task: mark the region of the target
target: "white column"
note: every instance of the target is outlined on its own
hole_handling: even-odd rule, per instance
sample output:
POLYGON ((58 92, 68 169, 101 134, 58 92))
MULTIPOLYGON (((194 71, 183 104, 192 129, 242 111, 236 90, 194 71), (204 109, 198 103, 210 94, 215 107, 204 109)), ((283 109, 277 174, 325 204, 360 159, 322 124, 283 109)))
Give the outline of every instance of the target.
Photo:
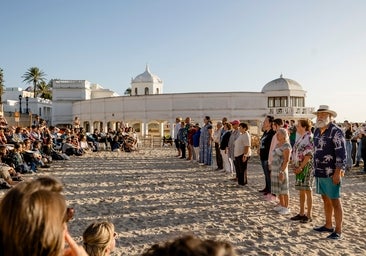
POLYGON ((175 119, 171 120, 170 121, 170 135, 173 140, 175 135, 174 133, 175 119))
POLYGON ((143 122, 141 122, 140 127, 141 137, 145 137, 146 133, 145 132, 145 125, 147 125, 143 122))
POLYGON ((160 137, 162 138, 164 135, 164 122, 161 122, 160 125, 160 137))

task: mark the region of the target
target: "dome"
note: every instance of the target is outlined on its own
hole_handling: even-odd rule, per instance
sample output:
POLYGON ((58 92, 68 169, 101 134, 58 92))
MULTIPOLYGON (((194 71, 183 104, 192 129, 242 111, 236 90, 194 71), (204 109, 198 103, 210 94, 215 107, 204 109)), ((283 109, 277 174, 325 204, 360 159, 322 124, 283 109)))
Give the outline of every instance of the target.
POLYGON ((162 80, 157 76, 151 73, 149 69, 148 65, 146 65, 146 71, 141 74, 137 76, 133 79, 132 78, 132 83, 162 83, 162 80))
POLYGON ((303 90, 302 86, 297 82, 291 79, 285 78, 282 77, 282 73, 280 77, 280 78, 274 80, 268 83, 263 87, 262 92, 276 91, 280 91, 299 90, 303 90))

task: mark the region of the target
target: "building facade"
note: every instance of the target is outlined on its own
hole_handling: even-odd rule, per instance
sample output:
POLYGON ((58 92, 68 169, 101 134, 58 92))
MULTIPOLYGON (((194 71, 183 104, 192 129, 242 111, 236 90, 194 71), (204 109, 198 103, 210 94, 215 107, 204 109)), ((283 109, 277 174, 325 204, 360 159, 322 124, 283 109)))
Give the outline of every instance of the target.
POLYGON ((53 86, 53 125, 59 125, 72 124, 74 117, 79 117, 82 126, 88 133, 96 129, 106 132, 108 128, 117 129, 123 122, 133 127, 143 136, 153 133, 161 136, 169 134, 173 135, 175 120, 176 116, 191 117, 194 122, 202 123, 204 116, 210 116, 212 120, 217 121, 226 116, 229 120, 236 119, 248 122, 257 129, 255 133, 260 133, 260 127, 265 115, 270 114, 279 118, 288 119, 313 118, 313 108, 305 106, 306 92, 299 83, 291 79, 281 77, 266 84, 260 92, 231 92, 177 93, 163 94, 163 82, 159 77, 151 73, 147 66, 145 72, 131 80, 131 96, 118 96, 111 91, 106 90, 102 93, 92 93, 93 88, 87 80, 55 80, 53 86))

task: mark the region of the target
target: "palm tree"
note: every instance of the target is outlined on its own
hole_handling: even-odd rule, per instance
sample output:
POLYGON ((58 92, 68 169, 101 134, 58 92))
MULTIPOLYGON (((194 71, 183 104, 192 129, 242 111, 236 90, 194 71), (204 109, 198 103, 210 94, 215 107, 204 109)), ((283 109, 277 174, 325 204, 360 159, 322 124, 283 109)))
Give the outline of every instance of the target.
POLYGON ((41 81, 41 82, 37 84, 38 90, 37 89, 37 94, 39 94, 41 98, 48 99, 52 100, 52 92, 50 88, 50 85, 45 82, 46 81, 41 81))
POLYGON ((131 87, 130 87, 126 89, 124 93, 124 95, 132 96, 131 95, 131 91, 132 93, 131 87))
POLYGON ((21 77, 24 78, 23 82, 32 83, 33 83, 34 97, 38 96, 37 95, 36 93, 37 89, 37 84, 45 81, 45 73, 37 67, 32 67, 27 70, 27 72, 21 77))
MULTIPOLYGON (((4 83, 3 74, 3 70, 4 69, 0 68, 0 103, 2 107, 2 96, 4 92, 4 83)), ((2 109, 1 107, 0 112, 2 109)))

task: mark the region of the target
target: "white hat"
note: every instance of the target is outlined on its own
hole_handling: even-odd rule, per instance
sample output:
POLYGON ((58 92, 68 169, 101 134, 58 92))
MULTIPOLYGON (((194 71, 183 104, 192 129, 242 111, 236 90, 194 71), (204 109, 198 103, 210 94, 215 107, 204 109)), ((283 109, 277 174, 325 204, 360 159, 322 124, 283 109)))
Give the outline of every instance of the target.
POLYGON ((315 112, 312 113, 315 114, 315 115, 322 112, 328 113, 332 115, 334 117, 338 116, 337 115, 337 113, 335 111, 331 110, 330 110, 328 105, 320 105, 318 110, 315 112))

